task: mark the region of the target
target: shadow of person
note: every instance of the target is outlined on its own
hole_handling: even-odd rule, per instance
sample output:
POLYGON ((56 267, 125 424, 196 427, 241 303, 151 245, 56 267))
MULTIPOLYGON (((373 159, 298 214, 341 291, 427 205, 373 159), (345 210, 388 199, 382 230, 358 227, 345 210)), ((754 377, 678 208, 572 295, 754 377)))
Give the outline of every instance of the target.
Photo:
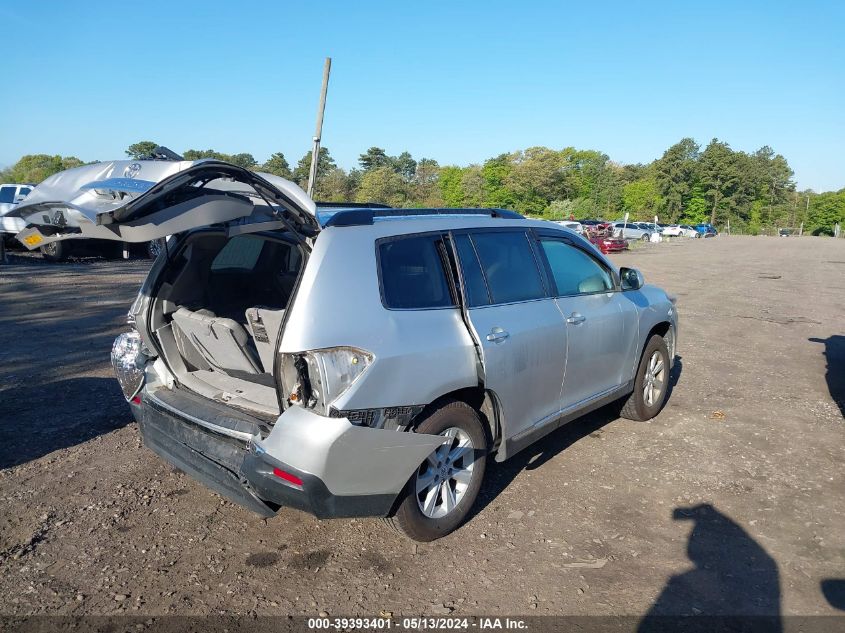
POLYGON ((807 340, 811 342, 824 344, 825 348, 823 353, 827 361, 826 380, 830 394, 834 402, 838 407, 843 417, 845 417, 845 335, 833 335, 825 339, 812 337, 807 340))
POLYGON ((824 596, 830 605, 837 609, 845 611, 845 579, 826 579, 821 582, 821 589, 824 596))
POLYGON ((778 567, 773 558, 740 526, 708 503, 690 508, 675 508, 672 519, 693 521, 694 525, 688 541, 687 553, 695 568, 670 578, 661 593, 641 622, 638 631, 645 632, 677 630, 696 631, 731 630, 778 632, 783 631, 780 616, 780 588, 778 567))

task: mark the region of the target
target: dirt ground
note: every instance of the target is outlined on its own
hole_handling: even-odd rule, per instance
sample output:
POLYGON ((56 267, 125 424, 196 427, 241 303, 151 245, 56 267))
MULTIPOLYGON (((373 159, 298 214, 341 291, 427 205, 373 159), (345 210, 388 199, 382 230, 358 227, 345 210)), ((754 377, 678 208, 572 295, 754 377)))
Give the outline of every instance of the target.
POLYGON ((473 517, 453 535, 431 544, 413 544, 375 520, 320 520, 290 509, 266 521, 224 500, 164 463, 144 447, 107 360, 113 337, 124 329, 124 317, 149 263, 92 259, 54 266, 13 252, 11 265, 0 267, 0 614, 363 614, 629 614, 835 614, 845 572, 845 420, 845 239, 721 237, 647 246, 612 258, 617 264, 640 267, 647 280, 677 295, 681 327, 674 388, 663 412, 648 424, 621 420, 608 407, 572 423, 504 464, 492 464, 473 517))

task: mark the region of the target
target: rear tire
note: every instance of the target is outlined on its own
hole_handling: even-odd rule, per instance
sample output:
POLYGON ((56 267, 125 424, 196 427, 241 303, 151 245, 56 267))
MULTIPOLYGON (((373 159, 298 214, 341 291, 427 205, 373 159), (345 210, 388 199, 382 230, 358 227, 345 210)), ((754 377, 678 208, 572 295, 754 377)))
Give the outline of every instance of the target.
POLYGON ((411 477, 402 493, 402 498, 394 515, 385 519, 389 524, 413 540, 427 542, 445 536, 461 525, 476 499, 484 476, 489 445, 487 434, 478 412, 462 401, 448 401, 431 412, 416 428, 417 433, 452 436, 454 441, 439 448, 421 464, 411 477))
POLYGON ((146 243, 146 254, 149 259, 154 260, 158 257, 159 253, 165 249, 164 240, 163 238, 157 238, 146 243))
POLYGON ((648 341, 643 352, 634 382, 634 389, 622 406, 620 413, 621 417, 636 421, 643 421, 651 419, 658 414, 666 400, 670 368, 668 349, 665 341, 662 336, 655 334, 648 341))
POLYGON ((53 262, 59 262, 67 259, 69 252, 69 248, 63 243, 58 241, 56 242, 52 242, 43 246, 39 249, 44 259, 53 262))
POLYGON ((640 239, 645 242, 648 241, 650 241, 650 235, 648 234, 643 234, 640 239))

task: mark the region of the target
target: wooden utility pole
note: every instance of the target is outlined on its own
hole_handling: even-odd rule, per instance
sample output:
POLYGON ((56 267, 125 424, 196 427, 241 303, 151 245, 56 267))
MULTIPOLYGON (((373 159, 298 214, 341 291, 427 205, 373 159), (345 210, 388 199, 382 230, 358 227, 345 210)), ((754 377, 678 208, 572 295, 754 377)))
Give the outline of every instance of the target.
POLYGON ((313 142, 312 159, 310 169, 307 192, 309 197, 313 198, 317 176, 322 129, 328 84, 331 66, 331 58, 326 57, 323 75, 322 88, 318 108, 315 134, 313 138, 313 142))

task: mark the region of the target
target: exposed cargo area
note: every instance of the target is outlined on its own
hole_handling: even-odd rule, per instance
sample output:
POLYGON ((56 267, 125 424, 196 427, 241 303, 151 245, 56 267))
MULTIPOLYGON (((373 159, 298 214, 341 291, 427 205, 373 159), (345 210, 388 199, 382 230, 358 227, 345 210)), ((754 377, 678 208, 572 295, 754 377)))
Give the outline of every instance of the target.
POLYGON ((279 411, 274 370, 275 352, 286 313, 305 259, 302 247, 284 234, 249 234, 227 237, 225 233, 210 231, 192 236, 184 246, 175 253, 162 274, 158 286, 152 288, 153 298, 149 327, 167 365, 181 385, 192 391, 220 402, 266 415, 277 415, 279 411))

